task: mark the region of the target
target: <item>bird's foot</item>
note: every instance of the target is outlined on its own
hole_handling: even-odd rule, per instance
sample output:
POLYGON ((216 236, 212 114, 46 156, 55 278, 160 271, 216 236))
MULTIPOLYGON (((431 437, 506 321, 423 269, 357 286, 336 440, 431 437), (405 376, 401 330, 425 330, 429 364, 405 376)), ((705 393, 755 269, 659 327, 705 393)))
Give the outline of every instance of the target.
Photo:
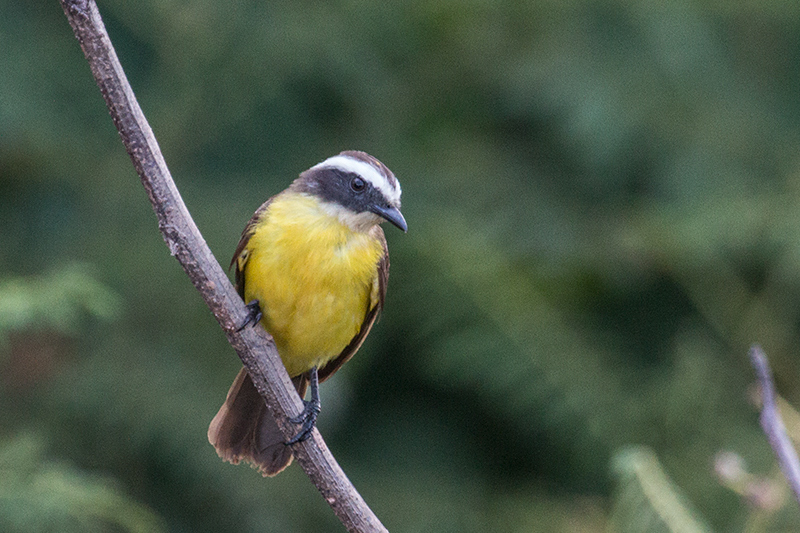
POLYGON ((291 422, 295 424, 302 424, 300 431, 296 435, 286 442, 286 445, 292 445, 307 440, 314 428, 320 411, 320 402, 304 401, 304 409, 299 415, 290 419, 291 422))
POLYGON ((302 412, 298 415, 290 419, 290 422, 301 425, 299 432, 284 444, 291 445, 304 441, 309 438, 315 426, 317 418, 321 409, 321 404, 318 389, 319 385, 317 369, 315 366, 309 373, 310 383, 310 401, 303 400, 304 407, 302 412))
POLYGON ((260 305, 258 300, 253 300, 246 305, 248 313, 245 319, 242 324, 238 327, 236 331, 241 332, 246 326, 250 325, 254 326, 259 323, 263 316, 260 305))

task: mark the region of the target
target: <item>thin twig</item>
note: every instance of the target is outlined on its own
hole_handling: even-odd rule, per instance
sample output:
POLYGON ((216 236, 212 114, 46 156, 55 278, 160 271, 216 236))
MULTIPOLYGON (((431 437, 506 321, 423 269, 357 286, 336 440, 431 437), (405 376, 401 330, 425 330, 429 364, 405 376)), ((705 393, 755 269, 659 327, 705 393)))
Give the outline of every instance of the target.
MULTIPOLYGON (((220 324, 287 439, 297 430, 287 419, 302 411, 302 404, 280 360, 271 337, 261 328, 247 328, 239 333, 235 325, 242 323, 247 311, 223 270, 210 251, 181 198, 168 170, 155 138, 135 98, 108 36, 94 0, 60 0, 65 13, 83 50, 115 124, 150 199, 158 219, 159 227, 172 255, 176 257, 220 324)), ((387 531, 352 485, 327 448, 318 431, 314 430, 310 439, 293 447, 298 462, 347 529, 352 532, 387 531)))
POLYGON ((796 451, 791 441, 787 435, 786 429, 777 407, 775 389, 771 370, 767 358, 760 346, 754 344, 750 351, 751 361, 760 384, 762 400, 762 409, 760 417, 760 423, 777 457, 781 469, 797 499, 800 504, 800 462, 796 451))

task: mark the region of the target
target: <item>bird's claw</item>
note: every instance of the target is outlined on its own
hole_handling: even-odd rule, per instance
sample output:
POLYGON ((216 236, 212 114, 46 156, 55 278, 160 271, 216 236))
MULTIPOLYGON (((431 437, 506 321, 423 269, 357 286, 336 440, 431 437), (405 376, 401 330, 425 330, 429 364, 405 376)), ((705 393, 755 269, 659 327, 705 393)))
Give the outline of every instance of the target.
POLYGON ((260 305, 258 300, 253 300, 246 305, 248 313, 245 319, 242 324, 238 327, 236 331, 240 332, 249 325, 253 325, 254 326, 259 323, 263 316, 260 305))
POLYGON ((286 442, 286 445, 292 445, 307 440, 311 434, 315 426, 317 418, 320 412, 320 405, 319 401, 315 402, 313 401, 303 401, 304 407, 303 411, 298 415, 289 420, 294 424, 302 424, 300 430, 296 435, 286 442))
POLYGON ((304 441, 309 438, 315 426, 316 421, 321 409, 321 404, 319 394, 319 387, 318 372, 316 366, 309 371, 310 401, 303 400, 304 407, 301 413, 295 417, 288 419, 295 424, 302 424, 299 432, 284 444, 291 445, 304 441))

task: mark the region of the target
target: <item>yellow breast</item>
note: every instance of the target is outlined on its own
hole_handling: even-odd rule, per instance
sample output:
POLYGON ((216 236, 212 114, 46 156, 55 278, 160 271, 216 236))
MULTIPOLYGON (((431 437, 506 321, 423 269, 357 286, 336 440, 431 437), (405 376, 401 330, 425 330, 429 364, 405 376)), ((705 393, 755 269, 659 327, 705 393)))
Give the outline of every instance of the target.
POLYGON ((378 263, 383 253, 382 243, 368 234, 354 231, 323 209, 318 200, 308 195, 293 192, 277 195, 258 224, 246 247, 248 254, 244 269, 245 301, 259 300, 263 314, 262 325, 274 337, 279 353, 290 376, 296 376, 316 366, 320 367, 340 354, 359 331, 368 311, 377 304, 376 292, 378 263))

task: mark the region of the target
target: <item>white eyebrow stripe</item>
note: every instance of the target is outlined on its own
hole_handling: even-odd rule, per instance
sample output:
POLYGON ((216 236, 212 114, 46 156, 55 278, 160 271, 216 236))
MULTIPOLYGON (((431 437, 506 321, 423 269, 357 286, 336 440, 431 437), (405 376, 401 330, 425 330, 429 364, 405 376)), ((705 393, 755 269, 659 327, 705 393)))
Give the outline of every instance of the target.
POLYGON ((401 193, 399 182, 395 181, 396 185, 394 185, 376 168, 370 164, 363 161, 346 156, 338 155, 329 158, 311 168, 313 169, 328 168, 336 168, 347 173, 355 173, 370 182, 374 187, 378 189, 389 202, 395 205, 399 205, 401 193))

